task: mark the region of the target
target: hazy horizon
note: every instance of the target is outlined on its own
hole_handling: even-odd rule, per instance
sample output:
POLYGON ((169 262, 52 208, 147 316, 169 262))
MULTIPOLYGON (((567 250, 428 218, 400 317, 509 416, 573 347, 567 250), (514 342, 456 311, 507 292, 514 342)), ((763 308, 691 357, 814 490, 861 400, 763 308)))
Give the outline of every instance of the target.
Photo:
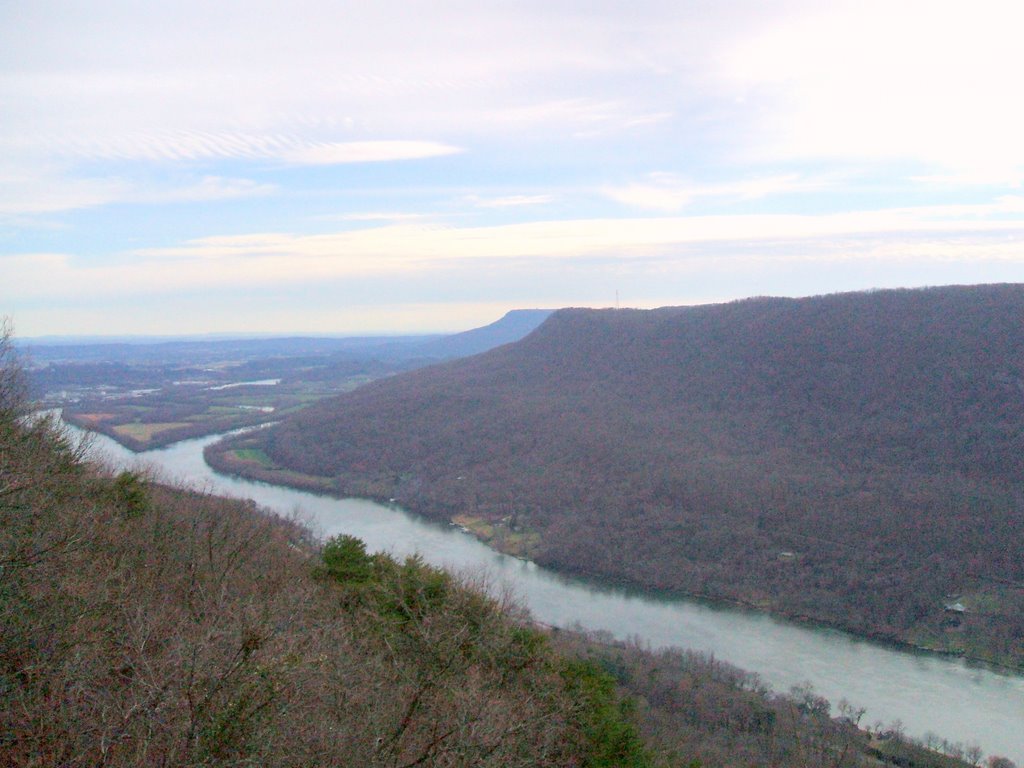
POLYGON ((304 2, 135 6, 100 0, 85 6, 44 0, 0 7, 0 313, 12 317, 18 335, 364 334, 460 331, 492 322, 512 308, 706 304, 757 295, 802 296, 862 289, 1021 281, 1024 271, 1024 105, 1013 96, 1024 57, 1017 38, 1024 11, 1008 0, 963 4, 736 0, 717 4, 647 0, 625 6, 525 1, 517 4, 304 2))

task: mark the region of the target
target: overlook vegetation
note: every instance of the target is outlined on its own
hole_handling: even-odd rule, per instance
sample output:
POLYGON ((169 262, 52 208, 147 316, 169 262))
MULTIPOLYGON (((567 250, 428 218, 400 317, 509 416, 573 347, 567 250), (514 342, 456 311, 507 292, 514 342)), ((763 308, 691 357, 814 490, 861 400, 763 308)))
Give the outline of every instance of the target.
POLYGON ((804 299, 753 299, 729 304, 652 310, 561 310, 524 340, 478 356, 414 371, 323 401, 267 430, 208 448, 208 459, 219 468, 338 493, 390 499, 431 517, 458 520, 496 546, 563 570, 638 587, 733 601, 874 636, 1015 665, 1024 665, 1024 434, 1024 285, 1001 285, 843 294, 804 299), (260 461, 238 461, 243 449, 259 452, 260 461))
POLYGON ((860 714, 844 704, 834 721, 828 703, 806 690, 774 695, 753 676, 695 654, 644 649, 540 629, 507 597, 488 589, 484 579, 450 574, 412 558, 367 553, 361 541, 343 535, 320 546, 297 524, 265 513, 250 504, 156 483, 134 471, 112 474, 86 460, 82 445, 71 442, 49 419, 26 419, 7 345, 0 339, 0 725, 0 766, 625 766, 907 766, 963 768, 980 757, 980 749, 944 744, 950 757, 907 743, 896 733, 878 739, 857 728, 860 714))

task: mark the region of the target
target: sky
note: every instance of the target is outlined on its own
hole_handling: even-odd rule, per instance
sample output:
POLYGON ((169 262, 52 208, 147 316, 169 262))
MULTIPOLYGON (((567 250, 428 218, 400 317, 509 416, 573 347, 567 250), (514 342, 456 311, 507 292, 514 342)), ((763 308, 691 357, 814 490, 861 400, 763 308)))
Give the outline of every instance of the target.
POLYGON ((0 314, 11 319, 18 337, 83 334, 319 333, 347 334, 457 331, 489 323, 511 308, 697 305, 760 295, 796 296, 889 287, 1024 281, 1024 108, 1019 81, 1024 68, 1024 8, 1018 0, 901 1, 605 0, 279 2, 0 0, 0 314))

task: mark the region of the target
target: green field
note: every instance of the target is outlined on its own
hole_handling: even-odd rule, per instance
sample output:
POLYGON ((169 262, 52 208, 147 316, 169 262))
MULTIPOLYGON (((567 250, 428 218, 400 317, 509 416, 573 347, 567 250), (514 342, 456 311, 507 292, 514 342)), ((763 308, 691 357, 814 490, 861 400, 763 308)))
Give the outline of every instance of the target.
POLYGON ((149 442, 157 435, 174 429, 191 426, 186 422, 139 423, 134 422, 113 426, 115 432, 123 436, 144 442, 149 442))
POLYGON ((262 449, 254 448, 241 448, 233 451, 232 453, 235 459, 242 462, 252 463, 256 463, 264 467, 271 467, 273 463, 267 455, 262 449))

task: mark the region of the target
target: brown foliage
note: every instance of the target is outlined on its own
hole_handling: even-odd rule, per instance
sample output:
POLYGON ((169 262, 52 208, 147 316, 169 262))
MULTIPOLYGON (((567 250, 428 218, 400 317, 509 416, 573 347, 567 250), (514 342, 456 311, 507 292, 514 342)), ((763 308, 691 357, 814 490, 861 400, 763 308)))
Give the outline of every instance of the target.
POLYGON ((607 688, 610 676, 640 701, 644 735, 664 766, 697 766, 688 757, 698 754, 705 765, 857 766, 855 729, 827 719, 827 704, 806 690, 794 698, 773 697, 746 674, 690 653, 653 654, 560 636, 556 650, 506 595, 494 595, 484 580, 455 577, 412 558, 400 563, 385 555, 371 556, 354 540, 319 557, 306 529, 244 503, 156 484, 131 471, 113 477, 83 461, 83 446, 69 441, 51 420, 0 422, 0 766, 487 766, 648 766, 652 761, 637 740, 628 698, 607 688), (565 653, 587 661, 566 661, 565 653))
MULTIPOLYGON (((279 467, 327 480, 338 493, 390 498, 431 517, 469 514, 541 536, 534 558, 552 567, 649 588, 733 600, 842 626, 857 632, 1016 662, 1024 657, 1024 615, 1020 610, 1024 564, 1013 544, 1024 536, 1024 410, 1019 407, 1024 386, 1024 286, 980 286, 828 296, 802 300, 760 299, 723 305, 640 311, 562 310, 524 341, 471 358, 379 381, 312 408, 253 438, 279 467), (976 595, 996 583, 1007 586, 990 615, 970 614, 951 632, 943 608, 949 594, 976 595)), ((217 463, 224 446, 209 449, 210 460, 217 463)))
MULTIPOLYGON (((0 423, 0 652, 0 766, 332 765, 401 766, 426 765, 570 765, 587 753, 576 704, 565 695, 556 660, 543 644, 523 646, 516 609, 451 578, 443 599, 397 623, 371 602, 354 601, 344 586, 310 576, 315 557, 305 530, 242 503, 104 474, 87 465, 49 421, 27 426, 0 423)), ((416 562, 395 570, 396 585, 414 579, 395 592, 396 610, 417 599, 416 562)))

